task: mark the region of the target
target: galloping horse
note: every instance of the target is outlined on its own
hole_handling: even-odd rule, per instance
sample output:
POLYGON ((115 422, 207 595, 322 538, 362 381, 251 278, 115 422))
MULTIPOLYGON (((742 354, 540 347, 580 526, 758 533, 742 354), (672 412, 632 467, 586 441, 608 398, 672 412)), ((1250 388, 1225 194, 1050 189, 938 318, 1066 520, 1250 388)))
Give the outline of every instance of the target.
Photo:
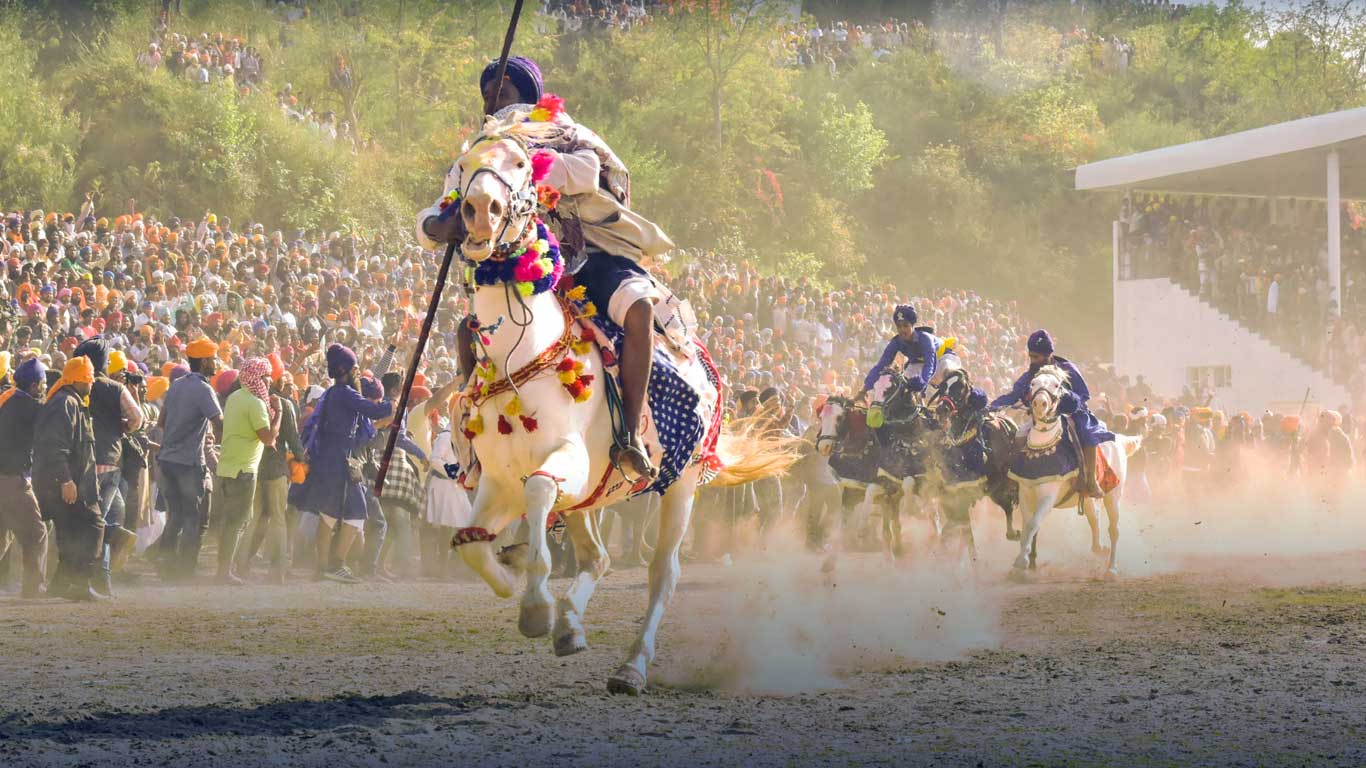
POLYGON ((969 510, 983 497, 988 497, 1003 510, 1007 525, 1006 538, 1014 542, 1020 535, 1013 525, 1013 513, 1018 501, 1018 486, 1008 475, 1017 428, 1008 418, 987 413, 986 395, 972 387, 967 370, 958 370, 948 374, 931 399, 931 405, 943 425, 942 443, 936 447, 931 473, 935 478, 944 520, 943 538, 948 539, 961 538, 970 553, 976 555, 969 510))
POLYGON ((609 460, 614 418, 607 393, 617 355, 604 328, 612 328, 574 293, 555 290, 562 272, 556 240, 540 221, 533 166, 545 167, 545 156, 534 156, 529 146, 556 127, 516 113, 502 122, 489 121, 457 161, 465 187, 447 195, 466 223, 467 233, 459 248, 472 273, 475 333, 482 359, 455 408, 460 431, 471 439, 480 466, 472 527, 459 530, 452 542, 464 559, 501 597, 513 596, 515 575, 509 558, 494 553, 493 537, 524 514, 530 536, 524 558, 526 582, 520 605, 519 630, 529 638, 553 633, 554 653, 567 656, 588 647, 582 618, 595 587, 608 568, 608 556, 595 510, 648 490, 662 490, 658 542, 650 564, 648 609, 626 660, 608 679, 609 692, 638 694, 645 688, 648 667, 655 655, 656 634, 680 574, 679 549, 688 527, 696 488, 713 477, 719 484, 737 484, 784 473, 794 456, 782 441, 726 431, 721 422, 722 389, 705 349, 689 334, 681 351, 656 333, 655 367, 644 433, 654 438, 650 457, 661 470, 660 481, 626 482, 609 460), (547 586, 550 563, 546 532, 552 512, 564 518, 579 568, 565 595, 555 603, 547 586), (684 381, 665 402, 656 402, 656 381, 666 373, 684 381), (678 424, 699 425, 671 450, 662 436, 679 432, 678 424))
MULTIPOLYGON (((1074 503, 1077 495, 1072 483, 1079 469, 1072 430, 1064 423, 1066 417, 1058 412, 1061 404, 1072 397, 1066 388, 1067 375, 1056 366, 1044 366, 1035 373, 1030 383, 1029 402, 1033 421, 1023 449, 1016 454, 1009 475, 1019 483, 1020 507, 1024 516, 1024 529, 1014 568, 1019 573, 1030 564, 1029 554, 1043 520, 1049 510, 1074 503)), ((1103 502, 1107 511, 1110 541, 1107 575, 1117 576, 1116 559, 1121 498, 1127 475, 1127 459, 1141 446, 1141 438, 1117 435, 1114 441, 1103 442, 1096 448, 1100 453, 1097 470, 1102 476, 1103 502)), ((1093 550, 1096 545, 1093 525, 1093 550)))
POLYGON ((884 546, 894 557, 897 553, 893 537, 892 522, 896 514, 892 497, 896 490, 879 477, 879 444, 867 422, 867 410, 845 397, 829 396, 818 411, 815 442, 816 451, 829 458, 829 464, 838 479, 842 491, 857 493, 862 499, 856 506, 855 521, 845 529, 861 533, 875 505, 882 505, 884 546))

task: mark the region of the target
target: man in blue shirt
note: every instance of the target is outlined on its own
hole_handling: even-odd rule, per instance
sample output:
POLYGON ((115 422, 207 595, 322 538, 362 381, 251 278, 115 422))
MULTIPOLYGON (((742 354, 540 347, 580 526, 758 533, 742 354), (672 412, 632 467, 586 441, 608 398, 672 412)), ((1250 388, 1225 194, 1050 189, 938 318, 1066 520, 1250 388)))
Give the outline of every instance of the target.
POLYGON ((221 423, 222 411, 209 379, 214 374, 217 344, 202 338, 188 345, 187 350, 191 372, 177 379, 167 392, 161 414, 161 425, 164 435, 158 457, 163 478, 162 487, 168 505, 168 521, 158 545, 162 564, 161 575, 168 580, 189 579, 194 576, 207 519, 201 516, 201 504, 208 490, 209 480, 204 452, 205 437, 210 422, 221 423))
POLYGON ((1096 446, 1102 442, 1114 440, 1114 435, 1086 408, 1090 393, 1085 381, 1076 366, 1070 361, 1054 354, 1054 343, 1047 331, 1040 329, 1031 334, 1026 344, 1031 366, 1019 377, 1010 391, 990 403, 989 410, 996 411, 1015 404, 1028 405, 1030 385, 1033 377, 1041 367, 1051 365, 1061 369, 1067 376, 1069 395, 1065 395, 1058 407, 1059 412, 1070 415, 1076 429, 1080 453, 1085 467, 1084 492, 1095 498, 1103 497, 1096 474, 1096 446))
POLYGON ((878 380, 895 359, 898 353, 906 357, 908 366, 920 365, 920 374, 908 376, 908 385, 914 392, 923 393, 927 386, 943 377, 935 375, 941 371, 941 362, 947 362, 944 368, 957 369, 956 356, 950 361, 944 361, 945 356, 954 355, 946 347, 943 341, 928 330, 916 327, 917 316, 913 306, 903 303, 895 308, 893 317, 898 333, 888 343, 879 359, 866 376, 863 388, 856 399, 860 399, 874 388, 878 380))

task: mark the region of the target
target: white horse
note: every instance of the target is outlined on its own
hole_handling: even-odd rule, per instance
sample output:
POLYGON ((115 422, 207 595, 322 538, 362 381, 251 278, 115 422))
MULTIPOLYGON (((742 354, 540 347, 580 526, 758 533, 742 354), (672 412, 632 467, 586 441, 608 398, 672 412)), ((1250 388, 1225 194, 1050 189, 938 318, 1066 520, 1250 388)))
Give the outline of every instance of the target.
MULTIPOLYGON (((471 438, 481 469, 475 496, 473 528, 459 530, 454 541, 462 557, 502 598, 515 594, 513 559, 523 561, 526 581, 520 605, 519 630, 529 638, 553 632, 554 653, 567 656, 587 648, 583 619, 588 602, 610 562, 595 511, 637 492, 609 462, 613 422, 604 390, 604 361, 599 346, 584 342, 593 333, 555 290, 540 290, 525 296, 514 282, 476 285, 472 302, 485 361, 457 406, 462 430, 471 438), (579 568, 564 596, 554 602, 548 587, 550 564, 546 525, 553 511, 564 517, 579 568), (530 536, 524 557, 499 557, 492 538, 525 514, 530 536), (572 392, 566 378, 591 383, 572 392)), ((519 122, 520 115, 499 125, 491 121, 458 160, 465 185, 455 202, 468 229, 460 250, 465 261, 492 266, 537 243, 539 221, 529 142, 544 124, 519 122)), ((648 571, 648 610, 626 660, 608 679, 608 691, 636 695, 646 687, 648 667, 655 655, 656 633, 680 575, 679 550, 689 524, 695 492, 706 477, 719 471, 717 483, 734 484, 780 474, 792 463, 791 452, 784 443, 722 431, 713 457, 704 456, 701 447, 662 496, 658 540, 648 571)), ((702 393, 705 408, 720 408, 720 387, 702 393)), ((703 365, 700 355, 679 365, 703 365)))
MULTIPOLYGON (((1074 460, 1069 468, 1046 474, 1025 471, 1024 467, 1034 459, 1045 465, 1049 457, 1064 457, 1066 451, 1072 450, 1062 417, 1056 411, 1066 390, 1067 374, 1056 366, 1044 366, 1035 373, 1030 385, 1029 404, 1033 422, 1028 431, 1025 446, 1018 454, 1009 476, 1019 483, 1019 507, 1025 520, 1019 553, 1013 564, 1016 573, 1023 572, 1030 564, 1031 548, 1048 510, 1079 502, 1072 481, 1079 470, 1074 460)), ((1109 550, 1107 574, 1112 577, 1117 575, 1116 558, 1119 533, 1120 502, 1127 476, 1127 459, 1141 446, 1141 438, 1116 434, 1115 440, 1100 443, 1101 457, 1118 480, 1118 484, 1106 492, 1102 500, 1108 516, 1109 550)), ((1097 524, 1088 506, 1088 518, 1092 521, 1093 551, 1099 550, 1097 524)))

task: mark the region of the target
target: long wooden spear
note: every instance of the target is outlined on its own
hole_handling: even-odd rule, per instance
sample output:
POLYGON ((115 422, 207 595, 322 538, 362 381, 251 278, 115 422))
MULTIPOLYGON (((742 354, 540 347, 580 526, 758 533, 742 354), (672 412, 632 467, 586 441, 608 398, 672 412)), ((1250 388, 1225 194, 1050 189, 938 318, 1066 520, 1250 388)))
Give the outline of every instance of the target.
MULTIPOLYGON (((382 496, 385 481, 393 452, 404 422, 403 418, 417 371, 431 330, 454 256, 456 243, 447 244, 443 259, 411 359, 407 369, 400 397, 394 413, 384 453, 378 469, 375 485, 375 496, 382 496)), ((523 6, 523 0, 516 0, 505 36, 491 92, 485 98, 484 115, 492 115, 506 72, 507 63, 523 6)))

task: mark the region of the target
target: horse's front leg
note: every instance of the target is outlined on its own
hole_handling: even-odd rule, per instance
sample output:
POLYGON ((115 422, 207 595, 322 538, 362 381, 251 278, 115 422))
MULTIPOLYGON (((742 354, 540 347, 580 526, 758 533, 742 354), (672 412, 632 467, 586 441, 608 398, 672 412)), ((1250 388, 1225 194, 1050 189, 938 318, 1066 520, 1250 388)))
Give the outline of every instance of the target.
POLYGON ((549 515, 562 494, 578 497, 583 494, 587 481, 588 454, 582 443, 568 438, 546 458, 540 467, 524 480, 523 491, 529 535, 526 562, 526 587, 521 604, 518 629, 525 637, 541 637, 550 632, 554 619, 554 605, 548 586, 551 563, 546 529, 549 515))
MULTIPOLYGON (((495 543, 491 541, 473 541, 466 543, 453 541, 465 563, 487 583, 499 597, 510 598, 515 592, 514 575, 500 560, 495 551, 495 543)), ((501 495, 502 489, 490 479, 484 479, 475 495, 473 515, 474 525, 496 535, 517 517, 516 504, 509 504, 506 496, 501 495)))
POLYGON ((1046 515, 1056 502, 1057 496, 1060 490, 1060 483, 1054 482, 1040 485, 1022 484, 1020 491, 1020 506, 1027 517, 1020 540, 1020 550, 1013 565, 1014 570, 1022 571, 1031 565, 1030 554, 1035 539, 1046 515))

